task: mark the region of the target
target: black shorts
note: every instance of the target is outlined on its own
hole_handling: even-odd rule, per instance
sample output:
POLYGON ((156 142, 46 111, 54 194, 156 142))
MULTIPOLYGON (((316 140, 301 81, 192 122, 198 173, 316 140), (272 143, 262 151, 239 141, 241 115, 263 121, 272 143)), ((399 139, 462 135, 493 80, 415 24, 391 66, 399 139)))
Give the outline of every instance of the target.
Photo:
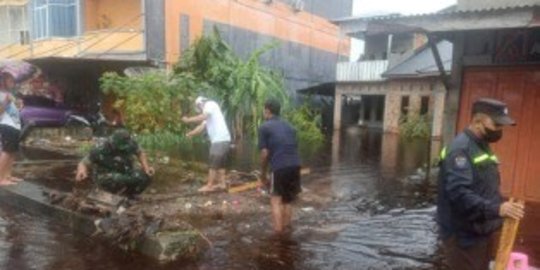
POLYGON ((20 130, 17 129, 8 125, 6 125, 0 124, 0 133, 1 139, 0 139, 2 146, 2 151, 8 153, 14 153, 18 151, 19 150, 20 134, 20 130))
POLYGON ((271 185, 271 194, 274 196, 281 196, 283 203, 290 203, 295 200, 297 195, 301 192, 300 173, 300 167, 297 166, 293 167, 289 167, 277 170, 272 172, 271 185))

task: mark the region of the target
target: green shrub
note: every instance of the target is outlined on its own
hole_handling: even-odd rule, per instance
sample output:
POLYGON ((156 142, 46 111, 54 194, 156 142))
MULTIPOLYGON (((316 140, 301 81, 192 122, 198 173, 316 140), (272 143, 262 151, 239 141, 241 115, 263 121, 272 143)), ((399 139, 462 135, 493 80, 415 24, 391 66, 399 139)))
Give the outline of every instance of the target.
POLYGON ((283 84, 283 77, 274 71, 262 66, 259 61, 260 57, 277 46, 275 42, 255 51, 245 60, 238 57, 222 39, 218 31, 215 28, 212 34, 200 38, 185 52, 174 67, 172 74, 168 74, 163 71, 158 71, 134 77, 126 77, 113 73, 106 73, 100 80, 102 91, 107 94, 113 94, 118 98, 114 106, 124 112, 126 127, 137 136, 142 146, 148 149, 169 149, 173 146, 187 147, 191 146, 183 135, 194 125, 186 125, 180 120, 183 115, 194 115, 194 106, 193 102, 197 95, 204 95, 218 101, 227 119, 231 132, 235 139, 250 138, 257 138, 258 128, 263 120, 263 108, 265 100, 272 98, 279 100, 288 120, 297 128, 299 140, 306 145, 315 145, 321 142, 323 137, 320 128, 320 118, 317 112, 308 108, 307 105, 296 108, 292 107, 283 84))
POLYGON ((305 104, 301 106, 285 113, 285 119, 290 122, 292 126, 294 126, 297 131, 297 135, 300 151, 305 153, 316 151, 322 144, 324 137, 321 131, 322 120, 320 111, 311 108, 309 105, 305 104))
POLYGON ((405 116, 400 119, 400 135, 405 138, 431 138, 431 117, 427 115, 412 115, 410 116, 405 116))

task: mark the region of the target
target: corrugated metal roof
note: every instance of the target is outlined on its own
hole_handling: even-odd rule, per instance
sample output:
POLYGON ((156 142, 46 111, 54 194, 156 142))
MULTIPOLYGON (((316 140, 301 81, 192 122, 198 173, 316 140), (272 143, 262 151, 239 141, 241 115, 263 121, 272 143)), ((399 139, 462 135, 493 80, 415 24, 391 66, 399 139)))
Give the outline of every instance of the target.
MULTIPOLYGON (((436 76, 440 73, 436 64, 431 48, 426 45, 421 48, 413 55, 386 71, 382 76, 388 78, 402 78, 436 76)), ((453 50, 453 44, 448 41, 444 40, 437 43, 437 46, 445 71, 450 72, 451 70, 453 50)))
POLYGON ((349 17, 333 20, 333 22, 338 24, 343 22, 356 21, 363 21, 367 22, 374 21, 385 21, 395 19, 406 19, 410 18, 412 19, 422 17, 440 16, 449 15, 462 15, 480 13, 484 13, 505 11, 509 11, 529 9, 533 8, 540 7, 540 3, 538 4, 525 4, 516 6, 506 7, 494 7, 479 9, 464 10, 460 10, 451 6, 438 12, 432 13, 422 13, 418 14, 406 15, 395 14, 378 16, 366 17, 349 17))
POLYGON ((308 87, 309 88, 300 89, 296 90, 299 94, 310 95, 318 95, 325 96, 334 97, 335 95, 336 82, 326 82, 328 83, 324 83, 308 87))
POLYGON ((466 10, 446 9, 436 13, 402 16, 404 15, 397 15, 369 17, 344 18, 336 22, 347 35, 358 38, 364 38, 370 35, 405 33, 415 32, 419 33, 423 32, 432 33, 453 32, 477 30, 485 30, 540 27, 540 19, 537 15, 540 5, 540 1, 539 4, 529 5, 525 5, 514 7, 489 8, 474 10, 466 10))

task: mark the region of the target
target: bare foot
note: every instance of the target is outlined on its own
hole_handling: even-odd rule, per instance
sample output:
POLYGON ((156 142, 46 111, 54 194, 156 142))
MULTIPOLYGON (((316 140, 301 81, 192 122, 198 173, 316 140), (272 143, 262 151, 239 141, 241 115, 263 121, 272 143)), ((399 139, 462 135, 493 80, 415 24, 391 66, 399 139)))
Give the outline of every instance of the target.
POLYGON ((217 184, 216 189, 223 190, 227 190, 227 185, 226 183, 222 183, 218 185, 217 184))
POLYGON ((4 180, 0 181, 0 186, 9 186, 17 184, 16 182, 13 182, 9 180, 4 180))
POLYGON ((198 188, 198 192, 212 192, 216 190, 216 187, 212 185, 206 185, 204 186, 199 189, 198 188))
POLYGON ((20 182, 24 181, 24 179, 13 176, 9 176, 11 177, 8 177, 9 181, 16 182, 20 182))

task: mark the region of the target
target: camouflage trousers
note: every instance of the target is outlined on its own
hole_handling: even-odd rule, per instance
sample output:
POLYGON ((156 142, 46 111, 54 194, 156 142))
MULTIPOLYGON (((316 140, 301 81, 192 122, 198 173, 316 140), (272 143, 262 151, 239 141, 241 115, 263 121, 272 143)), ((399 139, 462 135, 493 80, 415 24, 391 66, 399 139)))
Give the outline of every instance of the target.
POLYGON ((132 170, 126 173, 110 172, 97 172, 94 179, 99 188, 111 193, 127 195, 140 194, 147 188, 150 183, 150 177, 146 173, 141 170, 132 170))

